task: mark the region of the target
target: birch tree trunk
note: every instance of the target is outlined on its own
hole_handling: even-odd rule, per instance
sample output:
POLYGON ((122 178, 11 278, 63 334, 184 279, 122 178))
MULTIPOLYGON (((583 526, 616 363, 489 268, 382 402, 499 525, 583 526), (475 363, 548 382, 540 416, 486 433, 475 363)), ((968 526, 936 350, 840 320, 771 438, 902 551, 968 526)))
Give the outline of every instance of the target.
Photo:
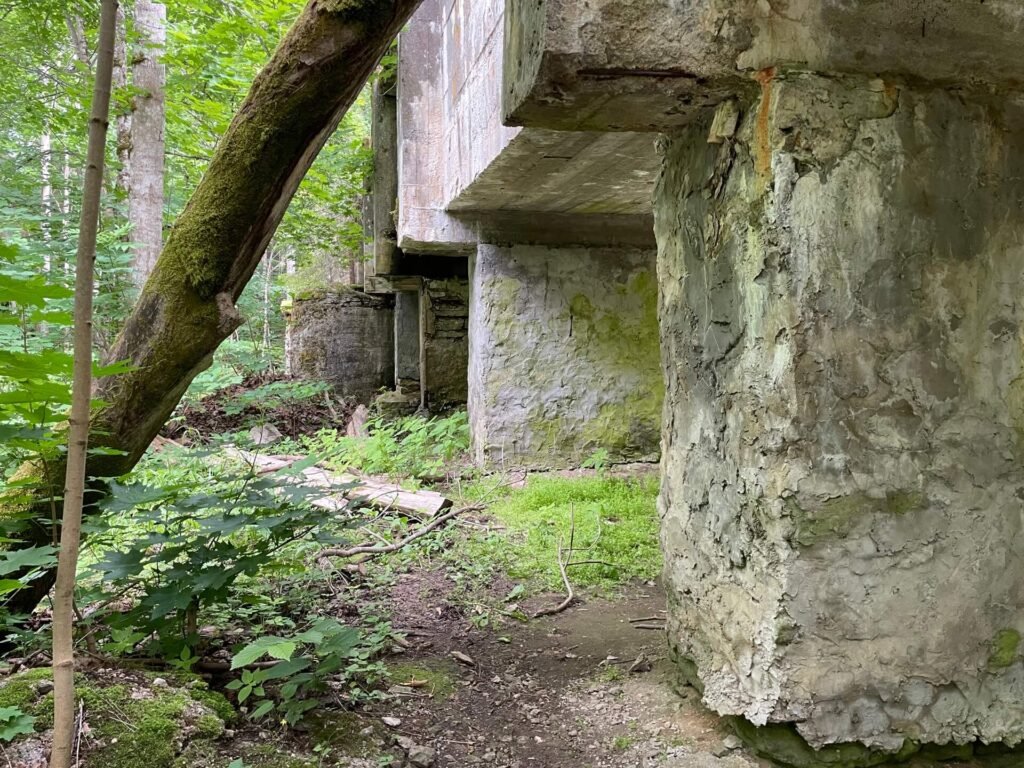
POLYGON ((64 501, 60 540, 60 547, 53 615, 54 733, 50 768, 71 768, 75 730, 74 649, 73 645, 74 597, 84 501, 91 395, 93 279, 110 101, 117 0, 103 0, 93 100, 89 124, 89 136, 76 263, 74 324, 74 360, 72 404, 69 422, 64 501))
POLYGON ((135 30, 141 41, 132 56, 132 86, 134 92, 130 122, 129 182, 129 216, 131 239, 134 244, 133 274, 136 285, 141 288, 152 272, 161 250, 163 235, 165 100, 165 67, 160 62, 166 38, 166 12, 164 4, 148 0, 137 0, 135 6, 135 30))
MULTIPOLYGON (((194 377, 210 365, 215 349, 243 322, 234 304, 254 272, 301 179, 358 94, 391 41, 422 0, 310 0, 256 80, 215 151, 209 167, 177 222, 121 333, 107 355, 107 361, 127 361, 132 367, 127 373, 99 379, 93 392, 104 403, 93 416, 90 441, 121 453, 90 456, 87 472, 90 477, 117 477, 133 468, 172 412, 194 377)), ((22 533, 21 547, 49 542, 48 501, 60 491, 47 484, 45 468, 30 462, 20 468, 15 478, 36 483, 34 501, 0 499, 0 518, 34 512, 34 524, 22 533)), ((30 612, 53 583, 42 577, 12 596, 7 608, 20 613, 30 612)))

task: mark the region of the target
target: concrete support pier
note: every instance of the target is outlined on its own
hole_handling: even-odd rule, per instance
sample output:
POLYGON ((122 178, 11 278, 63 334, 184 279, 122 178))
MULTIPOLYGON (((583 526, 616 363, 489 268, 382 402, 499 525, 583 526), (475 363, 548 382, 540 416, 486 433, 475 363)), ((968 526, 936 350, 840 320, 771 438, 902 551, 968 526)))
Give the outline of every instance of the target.
POLYGON ((1024 737, 1024 589, 1024 299, 1024 113, 1011 99, 909 88, 866 76, 824 77, 767 70, 759 76, 759 93, 729 102, 666 140, 655 208, 659 255, 661 333, 667 388, 661 507, 670 609, 670 640, 709 707, 759 725, 790 722, 813 748, 851 741, 884 751, 912 750, 917 743, 1020 742, 1024 737))
POLYGON ((543 467, 575 465, 602 448, 612 461, 656 460, 658 454, 663 386, 659 360, 655 255, 653 250, 480 245, 471 270, 469 409, 474 456, 480 464, 543 467))
POLYGON ((323 296, 295 300, 290 319, 292 342, 290 348, 290 367, 294 375, 324 380, 333 385, 338 393, 367 404, 380 389, 393 387, 395 366, 394 325, 394 300, 392 296, 374 296, 352 289, 340 289, 323 296))

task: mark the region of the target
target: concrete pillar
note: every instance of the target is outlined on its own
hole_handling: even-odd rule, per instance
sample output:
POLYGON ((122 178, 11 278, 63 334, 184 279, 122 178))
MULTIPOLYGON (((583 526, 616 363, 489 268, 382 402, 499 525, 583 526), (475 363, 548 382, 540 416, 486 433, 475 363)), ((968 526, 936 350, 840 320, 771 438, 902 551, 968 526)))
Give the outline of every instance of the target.
POLYGON ((515 466, 560 466, 576 464, 601 448, 614 460, 653 460, 658 454, 663 388, 658 346, 657 301, 654 251, 639 249, 561 248, 481 245, 471 267, 469 408, 474 456, 479 463, 515 466))
MULTIPOLYGON (((711 709, 756 723, 790 723, 815 748, 852 741, 885 751, 914 750, 917 743, 1018 742, 1024 739, 1024 436, 1024 125, 1020 108, 1011 99, 904 89, 876 80, 762 72, 759 92, 667 139, 656 202, 662 336, 667 382, 661 505, 672 644, 711 709)), ((791 734, 747 731, 764 749, 787 748, 791 734)), ((825 765, 823 758, 802 757, 786 764, 825 765)), ((844 766, 878 759, 853 752, 844 766)))
POLYGON ((468 337, 469 285, 466 279, 453 277, 445 279, 424 279, 421 295, 422 309, 421 340, 422 346, 423 404, 430 409, 467 403, 467 378, 469 347, 468 337))
POLYGON ((292 339, 291 352, 291 369, 296 376, 325 380, 333 385, 339 394, 355 398, 361 402, 368 402, 379 389, 393 387, 395 372, 393 296, 372 296, 352 289, 313 298, 294 300, 291 316, 292 339))
POLYGON ((395 374, 395 384, 399 390, 407 392, 418 392, 420 387, 420 297, 417 292, 403 291, 395 294, 394 326, 395 374))
POLYGON ((393 73, 390 77, 380 77, 374 83, 372 97, 372 144, 374 159, 372 189, 373 243, 374 258, 372 274, 386 275, 395 273, 399 256, 395 215, 398 202, 398 171, 396 79, 393 73))

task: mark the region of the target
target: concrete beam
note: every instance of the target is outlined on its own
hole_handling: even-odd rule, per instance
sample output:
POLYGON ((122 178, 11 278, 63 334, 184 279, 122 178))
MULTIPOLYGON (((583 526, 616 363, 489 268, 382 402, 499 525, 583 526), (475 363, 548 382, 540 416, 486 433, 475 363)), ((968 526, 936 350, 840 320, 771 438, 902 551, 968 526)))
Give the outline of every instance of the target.
POLYGON ((613 0, 597 3, 584 0, 506 0, 503 113, 506 124, 570 130, 660 131, 686 125, 701 108, 750 90, 755 74, 770 67, 877 76, 894 82, 1016 91, 1024 80, 1024 56, 1020 56, 1020 40, 1024 30, 1024 6, 1017 0, 889 0, 885 2, 850 2, 846 0, 791 0, 784 2, 717 0, 613 0))

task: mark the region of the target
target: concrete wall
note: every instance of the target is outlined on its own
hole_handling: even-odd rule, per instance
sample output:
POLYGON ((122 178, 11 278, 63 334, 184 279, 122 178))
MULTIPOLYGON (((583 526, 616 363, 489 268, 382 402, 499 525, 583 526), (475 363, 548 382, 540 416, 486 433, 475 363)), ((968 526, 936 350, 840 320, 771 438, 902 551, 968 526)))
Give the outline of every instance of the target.
POLYGON ((579 462, 600 448, 608 449, 612 460, 639 460, 657 457, 663 390, 659 358, 656 306, 655 252, 639 249, 551 248, 532 246, 504 247, 481 245, 471 270, 469 409, 475 458, 482 463, 516 466, 560 466, 579 462))
POLYGON ((672 640, 715 711, 743 715, 755 724, 790 721, 814 747, 849 741, 894 751, 910 740, 939 743, 1024 740, 1024 664, 1020 644, 1024 623, 1024 349, 1020 330, 1024 321, 1024 136, 1021 110, 1012 101, 895 87, 876 80, 779 74, 764 81, 760 96, 738 103, 742 120, 736 137, 710 136, 710 117, 668 140, 656 203, 663 352, 667 385, 661 506, 672 640))
POLYGON ((394 386, 394 328, 393 297, 368 295, 354 290, 345 290, 320 297, 294 300, 291 318, 290 367, 293 375, 324 380, 333 385, 339 394, 353 397, 362 402, 368 402, 377 391, 394 386))
POLYGON ((424 404, 430 409, 467 403, 468 393, 468 345, 469 285, 467 280, 458 278, 443 279, 424 279, 420 298, 422 311, 422 366, 424 373, 424 404))

